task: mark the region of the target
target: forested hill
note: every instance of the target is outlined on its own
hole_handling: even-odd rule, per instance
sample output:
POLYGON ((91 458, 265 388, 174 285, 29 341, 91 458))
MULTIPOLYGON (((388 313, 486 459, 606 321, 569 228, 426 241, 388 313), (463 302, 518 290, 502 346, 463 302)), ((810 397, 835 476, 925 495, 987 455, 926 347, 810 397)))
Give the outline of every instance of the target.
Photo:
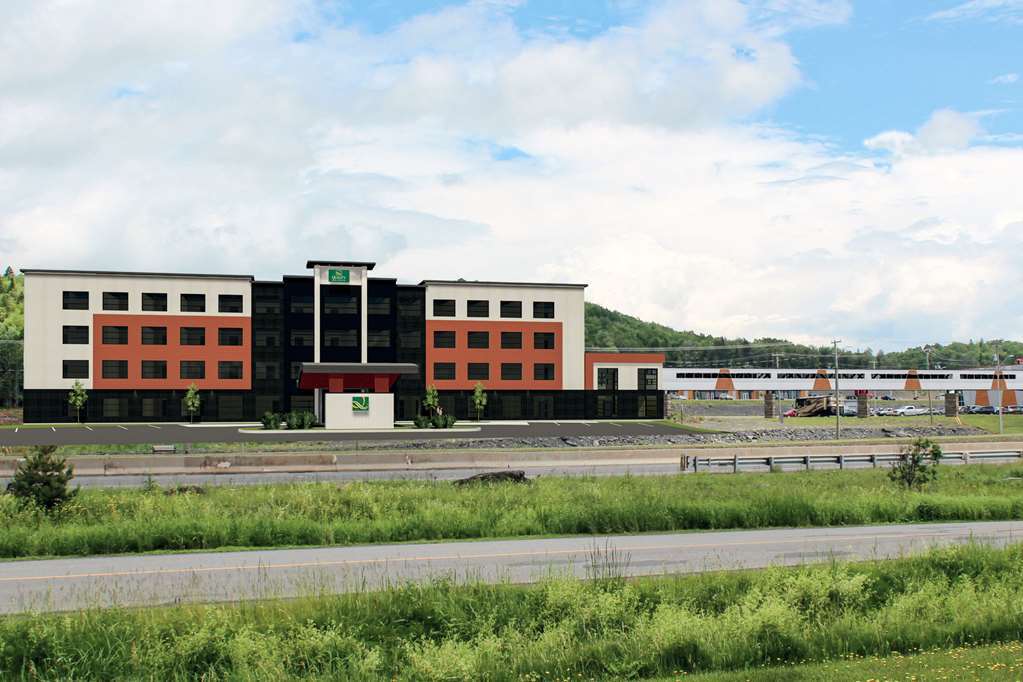
MULTIPOLYGON (((666 353, 668 361, 686 366, 719 367, 740 366, 829 367, 835 363, 831 347, 816 347, 796 344, 780 339, 768 338, 752 339, 719 337, 688 331, 679 331, 663 325, 649 322, 591 303, 586 303, 586 346, 590 348, 644 348, 738 346, 738 348, 714 349, 666 353), (760 344, 780 344, 769 347, 755 347, 760 344)), ((992 365, 996 351, 1004 359, 1011 356, 1023 357, 1023 343, 1014 341, 971 341, 967 343, 933 344, 931 358, 931 368, 945 367, 950 369, 992 365)), ((922 346, 897 352, 873 352, 870 348, 841 353, 840 363, 841 367, 925 368, 927 360, 922 346)))

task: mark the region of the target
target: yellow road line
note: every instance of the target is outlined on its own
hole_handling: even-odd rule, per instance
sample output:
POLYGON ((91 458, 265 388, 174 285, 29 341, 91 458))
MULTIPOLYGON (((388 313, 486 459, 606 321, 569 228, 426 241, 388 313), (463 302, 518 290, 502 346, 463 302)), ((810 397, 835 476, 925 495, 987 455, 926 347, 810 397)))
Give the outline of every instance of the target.
MULTIPOLYGON (((371 559, 348 559, 332 561, 318 561, 220 566, 156 569, 16 577, 0 577, 0 583, 26 581, 61 580, 85 578, 206 573, 233 571, 267 570, 395 563, 518 558, 536 556, 569 555, 589 552, 588 548, 478 554, 375 558, 371 559)), ((777 544, 797 544, 809 542, 809 538, 780 540, 760 540, 740 542, 695 543, 678 545, 655 545, 615 548, 622 552, 698 549, 718 547, 735 547, 777 544)), ((912 533, 888 535, 861 535, 836 538, 839 543, 848 541, 890 539, 920 539, 947 536, 947 532, 921 534, 912 533)), ((821 550, 823 554, 836 548, 837 546, 821 550)))

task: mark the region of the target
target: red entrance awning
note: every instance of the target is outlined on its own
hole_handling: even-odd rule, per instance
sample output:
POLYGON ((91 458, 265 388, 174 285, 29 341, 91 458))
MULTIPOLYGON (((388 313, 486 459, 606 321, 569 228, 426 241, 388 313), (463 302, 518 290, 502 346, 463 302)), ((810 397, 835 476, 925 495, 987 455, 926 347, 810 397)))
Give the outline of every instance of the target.
POLYGON ((397 379, 406 375, 419 375, 419 367, 413 363, 302 363, 298 382, 299 388, 304 390, 321 389, 331 393, 356 392, 390 393, 397 379))

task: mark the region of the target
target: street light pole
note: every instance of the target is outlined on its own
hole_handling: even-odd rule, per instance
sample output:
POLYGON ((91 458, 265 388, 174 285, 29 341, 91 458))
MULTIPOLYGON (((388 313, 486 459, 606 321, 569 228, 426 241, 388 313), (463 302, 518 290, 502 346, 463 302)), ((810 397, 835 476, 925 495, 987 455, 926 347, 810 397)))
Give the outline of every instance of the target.
POLYGON ((841 439, 841 431, 840 418, 841 410, 839 400, 839 363, 838 346, 839 340, 833 340, 834 352, 834 385, 836 420, 836 440, 841 439))
POLYGON ((1004 376, 1002 373, 1000 354, 996 352, 995 356, 996 366, 996 379, 995 384, 999 392, 998 395, 999 434, 1004 435, 1003 403, 1005 394, 1004 385, 1004 376))
MULTIPOLYGON (((934 426, 934 419, 932 403, 932 394, 930 389, 927 390, 928 406, 928 410, 930 425, 934 426)), ((930 359, 931 353, 933 349, 929 346, 924 349, 926 356, 926 368, 928 371, 928 379, 929 381, 930 359)))

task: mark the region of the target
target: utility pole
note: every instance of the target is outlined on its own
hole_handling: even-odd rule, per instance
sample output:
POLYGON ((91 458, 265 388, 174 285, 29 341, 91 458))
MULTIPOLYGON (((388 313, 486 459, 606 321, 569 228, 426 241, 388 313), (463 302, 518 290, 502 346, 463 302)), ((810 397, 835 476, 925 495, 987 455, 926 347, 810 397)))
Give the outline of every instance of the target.
MULTIPOLYGON (((928 410, 930 425, 933 426, 934 422, 934 418, 932 406, 932 394, 930 388, 927 390, 928 410)), ((930 366, 930 357, 933 349, 929 346, 923 348, 926 355, 926 368, 929 374, 930 366)))
POLYGON ((841 409, 839 401, 840 397, 839 392, 839 365, 838 344, 841 340, 833 340, 834 352, 834 387, 836 419, 836 440, 839 440, 841 436, 841 426, 840 421, 841 409))

